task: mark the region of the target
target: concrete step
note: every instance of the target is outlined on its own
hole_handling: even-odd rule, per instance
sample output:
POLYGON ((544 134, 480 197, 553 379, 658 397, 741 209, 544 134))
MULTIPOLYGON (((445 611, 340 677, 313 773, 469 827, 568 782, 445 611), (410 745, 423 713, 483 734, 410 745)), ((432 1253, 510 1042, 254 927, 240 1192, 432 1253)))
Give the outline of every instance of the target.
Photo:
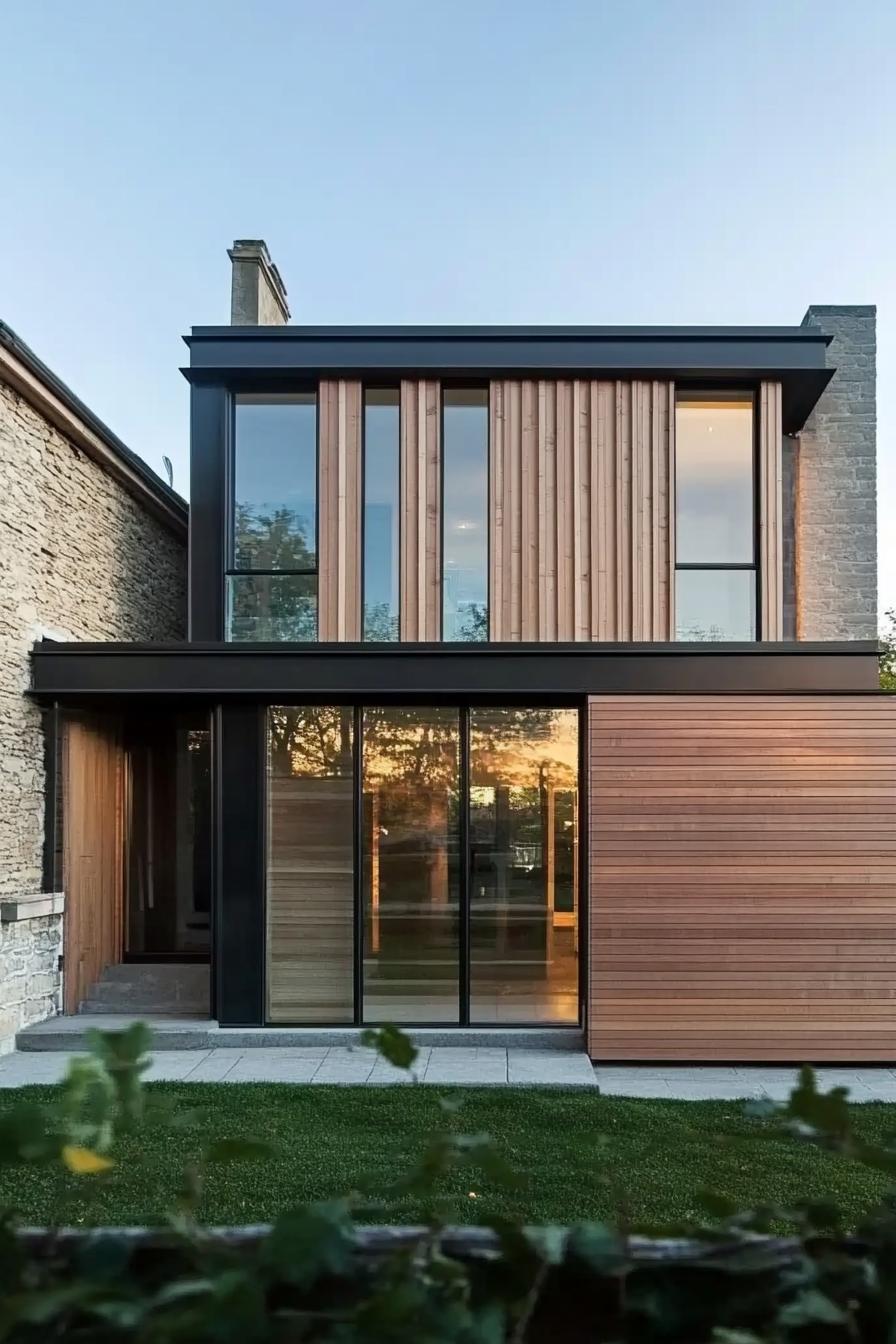
POLYGON ((210 967, 205 963, 127 963, 107 967, 78 1009, 79 1014, 177 1014, 200 1017, 208 1012, 210 1001, 210 967))
MULTIPOLYGON (((87 1031, 92 1027, 107 1030, 124 1028, 136 1020, 144 1021, 153 1029, 155 1049, 162 1050, 241 1049, 299 1048, 309 1046, 346 1046, 360 1044, 362 1029, 352 1027, 338 1028, 221 1027, 213 1020, 197 1017, 100 1013, 58 1017, 28 1027, 17 1033, 16 1044, 19 1051, 69 1051, 85 1049, 87 1031)), ((419 1047, 498 1047, 502 1048, 583 1051, 583 1033, 577 1028, 458 1028, 408 1029, 408 1034, 419 1047)))

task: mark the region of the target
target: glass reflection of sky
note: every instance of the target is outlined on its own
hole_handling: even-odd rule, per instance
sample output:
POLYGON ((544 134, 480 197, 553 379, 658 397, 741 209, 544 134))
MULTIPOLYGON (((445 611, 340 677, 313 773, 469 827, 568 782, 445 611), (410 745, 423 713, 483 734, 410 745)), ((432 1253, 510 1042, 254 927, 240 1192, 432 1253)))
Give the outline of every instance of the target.
POLYGON ((484 639, 488 636, 485 627, 488 601, 488 395, 485 389, 446 389, 443 395, 443 639, 448 640, 484 639))
POLYGON ((239 507, 250 512, 254 520, 270 516, 279 510, 288 510, 291 515, 289 533, 302 538, 312 554, 316 549, 317 406, 313 392, 273 398, 237 397, 235 409, 235 430, 236 442, 234 500, 239 507))
POLYGON ((399 504, 399 398, 397 390, 368 389, 365 394, 364 421, 364 638, 374 640, 393 640, 398 638, 399 595, 398 590, 399 560, 398 512, 399 504))
POLYGON ((680 397, 676 409, 676 431, 677 559, 679 563, 751 563, 753 559, 753 417, 750 397, 737 399, 680 397))

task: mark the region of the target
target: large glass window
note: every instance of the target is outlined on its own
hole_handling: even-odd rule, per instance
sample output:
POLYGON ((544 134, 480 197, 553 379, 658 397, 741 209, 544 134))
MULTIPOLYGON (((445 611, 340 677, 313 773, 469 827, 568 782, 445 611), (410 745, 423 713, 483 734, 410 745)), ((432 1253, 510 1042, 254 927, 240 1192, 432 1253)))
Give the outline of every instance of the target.
POLYGON ((227 576, 227 635, 230 640, 306 642, 317 637, 317 398, 313 391, 277 396, 240 395, 235 398, 231 561, 227 576))
POLYGON ((364 392, 364 468, 363 639, 371 641, 393 641, 399 638, 399 451, 400 414, 398 389, 368 389, 364 392))
POLYGON ((273 707, 268 716, 267 967, 268 1019, 273 1022, 352 1022, 354 1015, 354 886, 352 709, 325 707, 273 707))
POLYGON ((488 709, 470 710, 470 1021, 479 1024, 521 1022, 576 1023, 579 1010, 578 963, 578 850, 577 829, 578 715, 575 709, 488 709))
POLYGON ((676 464, 676 637, 681 640, 751 640, 756 638, 754 411, 752 394, 741 392, 679 393, 676 402, 675 454, 676 464))
POLYGON ((442 636, 445 641, 484 641, 488 639, 488 480, 489 466, 488 389, 444 388, 442 396, 443 505, 442 510, 443 581, 442 636))
POLYGON ((459 784, 460 750, 459 715, 455 708, 370 708, 363 711, 363 797, 364 1021, 458 1022, 459 1009, 459 784))

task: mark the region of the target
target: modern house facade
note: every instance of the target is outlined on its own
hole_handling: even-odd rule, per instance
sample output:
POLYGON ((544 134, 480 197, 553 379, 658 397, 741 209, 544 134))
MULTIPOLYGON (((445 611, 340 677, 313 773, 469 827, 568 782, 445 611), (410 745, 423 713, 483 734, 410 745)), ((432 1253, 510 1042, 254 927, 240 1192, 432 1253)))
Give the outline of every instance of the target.
POLYGON ((874 309, 813 307, 797 328, 312 328, 290 325, 282 283, 262 243, 233 246, 233 326, 195 329, 187 339, 192 405, 188 639, 35 643, 32 698, 52 712, 66 761, 56 781, 67 859, 66 1010, 76 1011, 110 967, 126 962, 208 967, 208 1012, 224 1026, 350 1027, 386 1021, 417 1027, 581 1030, 595 1059, 884 1059, 896 1054, 896 1007, 889 969, 896 956, 896 706, 877 691, 874 309))
MULTIPOLYGON (((105 426, 10 327, 0 322, 0 1052, 11 1049, 18 1029, 58 1011, 61 1002, 64 890, 53 784, 62 743, 52 705, 43 707, 27 694, 31 678, 30 655, 35 640, 172 640, 186 637, 187 505, 105 426)), ((88 867, 81 872, 82 884, 91 881, 88 867)))

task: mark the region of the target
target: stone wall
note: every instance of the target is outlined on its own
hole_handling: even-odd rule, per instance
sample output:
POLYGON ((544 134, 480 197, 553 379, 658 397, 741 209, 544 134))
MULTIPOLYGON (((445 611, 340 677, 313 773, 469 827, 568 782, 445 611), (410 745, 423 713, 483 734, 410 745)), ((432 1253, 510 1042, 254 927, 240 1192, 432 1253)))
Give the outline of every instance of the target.
POLYGON ((797 634, 800 639, 874 639, 877 632, 876 444, 876 309, 872 306, 811 306, 802 324, 815 326, 834 337, 827 354, 828 364, 838 370, 800 435, 797 457, 795 513, 796 558, 797 634))
POLYGON ((0 1055, 14 1048, 16 1031, 28 1023, 42 1020, 61 1011, 61 980, 58 967, 62 946, 62 895, 19 904, 16 919, 0 921, 0 1055), (28 909, 29 903, 37 910, 50 909, 51 913, 31 914, 28 909))
MULTIPOLYGON (((29 652, 34 642, 42 637, 86 641, 176 640, 186 638, 186 543, 147 510, 143 503, 54 427, 11 387, 0 381, 0 763, 0 897, 7 899, 41 891, 43 880, 44 794, 44 742, 40 709, 24 696, 30 680, 29 652)), ((0 937, 0 1017, 14 999, 23 1020, 51 1010, 58 997, 58 971, 54 988, 33 998, 21 997, 15 976, 6 976, 6 951, 18 961, 32 925, 36 942, 51 960, 58 957, 59 939, 42 920, 27 920, 0 937)))

